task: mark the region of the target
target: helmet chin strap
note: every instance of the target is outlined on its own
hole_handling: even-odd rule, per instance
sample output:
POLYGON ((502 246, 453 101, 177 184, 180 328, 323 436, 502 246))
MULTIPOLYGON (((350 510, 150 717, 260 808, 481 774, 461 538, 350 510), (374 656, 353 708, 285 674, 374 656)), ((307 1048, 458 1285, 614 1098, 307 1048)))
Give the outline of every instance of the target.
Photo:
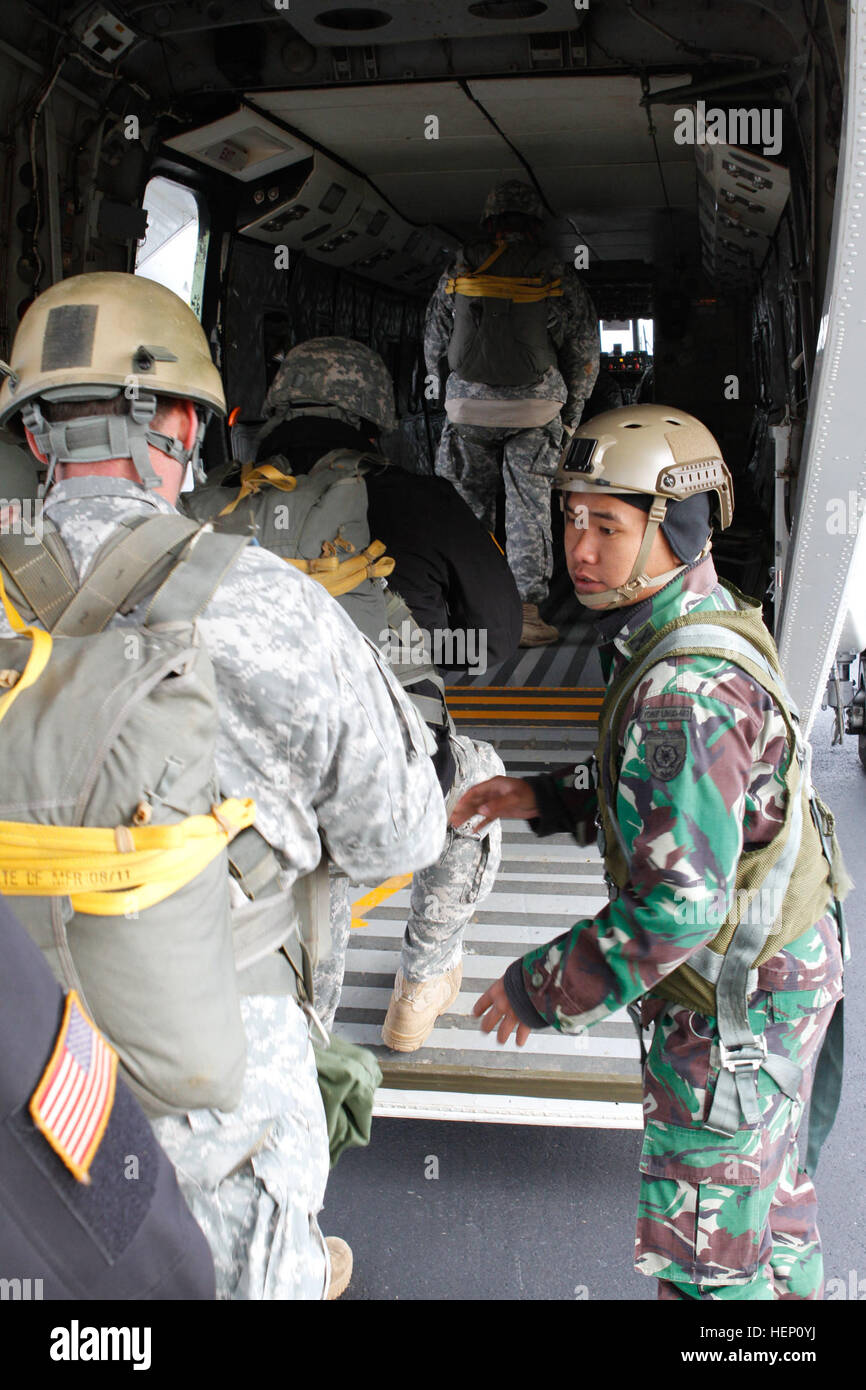
POLYGON ((655 498, 649 512, 644 535, 629 577, 620 587, 591 594, 575 595, 581 604, 592 609, 611 609, 634 601, 639 598, 642 591, 649 587, 661 587, 686 569, 688 565, 682 564, 662 574, 650 577, 644 571, 655 536, 666 514, 667 502, 666 498, 655 498))
POLYGON ((148 447, 149 443, 184 467, 191 462, 196 478, 203 482, 204 475, 199 456, 206 420, 200 420, 192 449, 185 448, 181 440, 149 428, 158 407, 156 397, 148 393, 131 400, 128 414, 83 416, 64 421, 50 422, 44 418, 38 401, 31 400, 22 411, 22 420, 32 435, 37 448, 48 460, 47 475, 39 490, 39 496, 44 497, 52 484, 57 462, 89 463, 130 457, 144 488, 158 490, 161 481, 151 465, 148 447))

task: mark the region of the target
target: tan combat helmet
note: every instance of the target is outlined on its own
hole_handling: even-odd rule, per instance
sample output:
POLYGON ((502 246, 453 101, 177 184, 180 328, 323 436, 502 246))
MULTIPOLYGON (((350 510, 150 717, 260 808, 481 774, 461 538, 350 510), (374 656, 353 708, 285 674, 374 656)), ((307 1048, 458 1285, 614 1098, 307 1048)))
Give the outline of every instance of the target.
POLYGON ((653 404, 623 407, 598 415, 576 430, 569 448, 560 463, 554 486, 561 492, 591 492, 597 495, 635 493, 656 498, 649 510, 645 534, 629 578, 618 588, 580 596, 580 602, 591 608, 610 608, 635 599, 643 588, 662 585, 683 571, 685 565, 651 578, 643 571, 657 531, 664 519, 669 502, 682 501, 699 493, 714 492, 718 503, 714 523, 726 530, 733 518, 733 482, 714 435, 696 418, 674 407, 653 404))
POLYGON ((193 311, 172 290, 145 278, 121 272, 103 272, 72 277, 54 284, 34 301, 18 327, 9 364, 1 363, 0 425, 19 413, 49 463, 48 484, 57 461, 93 462, 108 458, 131 457, 145 486, 159 485, 148 459, 148 442, 182 463, 195 465, 209 413, 225 414, 225 398, 219 373, 212 362, 206 337, 193 311), (157 409, 157 395, 191 400, 199 407, 200 427, 193 449, 186 450, 181 441, 148 428, 157 409), (54 423, 45 420, 39 402, 73 402, 115 397, 122 392, 129 403, 128 412, 120 416, 90 415, 54 423))

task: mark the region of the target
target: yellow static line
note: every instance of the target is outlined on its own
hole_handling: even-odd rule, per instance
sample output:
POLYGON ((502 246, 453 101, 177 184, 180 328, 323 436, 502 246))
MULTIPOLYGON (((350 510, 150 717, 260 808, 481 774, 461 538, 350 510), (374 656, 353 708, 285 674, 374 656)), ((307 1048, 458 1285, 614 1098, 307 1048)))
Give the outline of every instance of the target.
POLYGON ((355 914, 359 911, 365 911, 376 907, 387 898, 396 894, 408 885, 413 877, 412 873, 394 876, 384 881, 352 904, 351 928, 359 928, 367 926, 368 922, 355 914))

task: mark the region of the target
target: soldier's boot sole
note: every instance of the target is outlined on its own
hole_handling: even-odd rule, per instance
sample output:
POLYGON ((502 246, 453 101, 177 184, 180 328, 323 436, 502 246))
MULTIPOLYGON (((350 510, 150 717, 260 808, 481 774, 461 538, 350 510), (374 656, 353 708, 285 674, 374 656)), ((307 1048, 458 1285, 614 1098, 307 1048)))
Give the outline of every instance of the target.
POLYGON ((353 1257, 351 1249, 345 1241, 337 1237, 326 1237, 326 1243, 330 1252, 331 1266, 331 1277, 325 1301, 333 1301, 339 1298, 345 1291, 349 1285, 353 1270, 353 1257))
MULTIPOLYGON (((384 1044, 392 1050, 400 1052, 412 1052, 419 1049, 432 1031, 438 1017, 447 1012, 458 996, 462 979, 462 961, 457 966, 435 981, 426 982, 426 986, 437 986, 440 982, 448 981, 448 991, 421 1014, 412 1009, 412 998, 403 994, 402 972, 399 972, 381 1034, 384 1044)), ((410 992, 424 986, 408 985, 410 992)))

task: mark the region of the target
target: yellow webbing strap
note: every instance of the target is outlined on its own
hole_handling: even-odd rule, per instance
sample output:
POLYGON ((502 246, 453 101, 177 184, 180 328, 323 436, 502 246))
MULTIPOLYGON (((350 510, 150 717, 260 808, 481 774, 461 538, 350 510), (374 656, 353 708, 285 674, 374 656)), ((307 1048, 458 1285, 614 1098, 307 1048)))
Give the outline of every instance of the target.
POLYGON ((49 633, 37 628, 26 625, 6 595, 1 573, 0 575, 0 599, 11 627, 18 633, 31 639, 32 648, 23 672, 11 690, 0 698, 0 721, 4 717, 11 705, 22 691, 35 683, 47 665, 52 649, 52 639, 49 633))
POLYGON ((541 283, 541 277, 502 277, 476 276, 459 276, 446 282, 446 292, 460 294, 470 297, 484 297, 506 299, 519 303, 538 302, 550 297, 561 297, 563 293, 559 277, 547 283, 541 283))
POLYGON ((367 921, 356 915, 357 912, 374 908, 387 898, 399 892, 410 883, 413 876, 411 872, 389 878, 368 893, 352 903, 352 915, 350 924, 352 928, 361 928, 368 925, 367 921))
POLYGON ((509 299, 519 303, 537 302, 549 297, 561 297, 563 292, 559 278, 543 284, 540 276, 522 277, 489 276, 482 273, 505 251, 507 243, 503 241, 475 271, 446 280, 445 292, 450 294, 457 293, 470 297, 485 297, 509 299))
POLYGON ((375 539, 363 552, 341 561, 335 555, 311 560, 283 557, 290 564, 319 582, 332 596, 337 597, 349 592, 368 578, 388 577, 396 566, 394 559, 384 554, 385 545, 375 539))
POLYGON ((241 471, 241 486, 235 499, 221 510, 219 516, 231 514, 243 499, 258 492, 263 484, 267 483, 283 491, 293 491, 297 484, 297 479, 293 476, 284 473, 273 465, 265 464, 257 466, 250 464, 243 464, 241 471))
POLYGON ((69 896, 74 910, 98 916, 116 916, 143 910, 165 899, 196 877, 240 831, 254 823, 255 801, 231 798, 212 808, 210 815, 195 815, 173 825, 113 828, 61 827, 0 821, 0 889, 7 894, 33 896, 69 896))

